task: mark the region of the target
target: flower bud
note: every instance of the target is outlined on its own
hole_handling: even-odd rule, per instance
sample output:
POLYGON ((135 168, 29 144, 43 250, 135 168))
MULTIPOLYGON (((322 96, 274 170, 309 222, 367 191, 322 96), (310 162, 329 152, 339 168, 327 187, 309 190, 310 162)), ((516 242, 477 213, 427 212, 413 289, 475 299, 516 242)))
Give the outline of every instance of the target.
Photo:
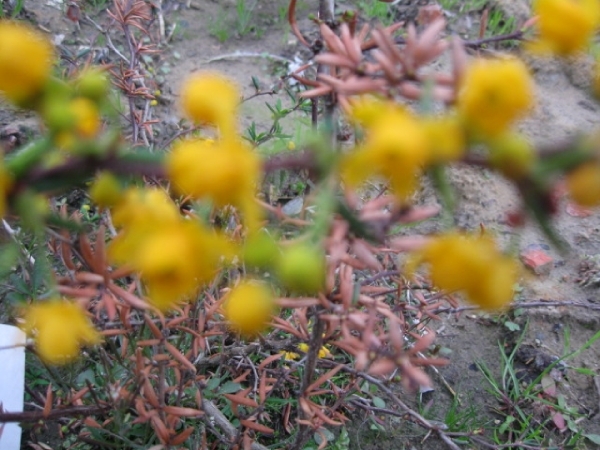
POLYGON ((324 255, 319 249, 303 244, 295 244, 285 248, 277 266, 277 274, 283 286, 293 293, 304 295, 316 295, 319 291, 323 289, 325 281, 326 263, 324 255))

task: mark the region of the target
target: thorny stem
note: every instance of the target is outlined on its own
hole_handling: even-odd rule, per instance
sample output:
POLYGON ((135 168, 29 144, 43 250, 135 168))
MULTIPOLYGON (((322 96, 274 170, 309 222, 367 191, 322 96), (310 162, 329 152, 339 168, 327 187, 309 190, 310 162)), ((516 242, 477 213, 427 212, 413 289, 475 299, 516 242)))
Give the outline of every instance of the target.
MULTIPOLYGON (((525 32, 522 30, 518 30, 511 33, 473 40, 463 41, 463 45, 470 48, 475 49, 479 48, 486 44, 500 42, 508 40, 523 40, 525 32)), ((396 44, 402 45, 406 44, 406 40, 403 36, 398 36, 393 39, 396 44)), ((371 50, 378 45, 374 42, 373 43, 364 47, 363 50, 371 50)))
MULTIPOLYGON (((315 322, 313 326, 311 338, 309 344, 309 349, 306 358, 306 363, 304 369, 300 391, 300 396, 304 396, 309 386, 314 380, 315 370, 318 359, 318 354, 323 344, 323 334, 325 330, 325 321, 321 320, 318 314, 314 314, 315 322)), ((303 448, 305 443, 309 436, 310 428, 306 425, 300 425, 295 441, 290 450, 298 450, 303 448)), ((298 404, 298 416, 306 420, 307 418, 303 410, 298 404)))
POLYGON ((36 422, 40 420, 48 420, 66 417, 77 417, 82 416, 87 417, 104 413, 110 410, 112 407, 108 405, 100 407, 96 406, 91 407, 77 406, 62 408, 51 410, 48 414, 44 414, 44 411, 9 412, 0 412, 0 423, 13 422, 36 422))
MULTIPOLYGON (((396 396, 394 392, 389 388, 380 380, 366 373, 358 371, 347 366, 343 366, 341 370, 352 374, 361 378, 378 387, 383 392, 399 407, 404 411, 405 415, 412 417, 416 423, 429 430, 437 433, 440 438, 453 450, 461 450, 438 425, 430 422, 417 412, 412 409, 396 396)), ((328 366, 338 366, 335 362, 324 360, 319 361, 328 366)))
MULTIPOLYGON (((126 81, 128 89, 133 93, 136 89, 136 81, 144 88, 146 88, 143 77, 140 72, 139 61, 139 54, 143 51, 137 45, 129 24, 125 21, 118 21, 125 37, 130 56, 128 59, 130 75, 126 81)), ((150 100, 146 97, 142 111, 142 115, 138 122, 138 118, 136 114, 136 108, 134 96, 127 93, 129 109, 129 118, 132 128, 132 140, 134 144, 138 142, 140 134, 145 145, 149 146, 150 142, 145 128, 143 125, 147 123, 151 114, 150 107, 150 100)), ((134 8, 136 0, 128 0, 122 7, 124 12, 123 16, 125 16, 134 8)), ((115 1, 115 8, 121 8, 121 6, 115 1)))
POLYGON ((463 44, 467 47, 474 48, 478 48, 486 44, 504 41, 507 40, 522 40, 524 35, 524 30, 518 30, 511 33, 500 35, 474 40, 468 41, 464 41, 463 44))
POLYGON ((319 20, 329 23, 333 22, 335 18, 334 14, 335 6, 335 0, 319 0, 319 20))
MULTIPOLYGON (((166 396, 165 389, 167 385, 166 378, 165 361, 158 361, 158 381, 157 379, 158 387, 158 399, 160 408, 159 411, 159 415, 162 421, 166 423, 166 418, 164 410, 165 404, 165 398, 166 396)), ((164 346, 162 342, 158 345, 160 345, 160 353, 164 352, 164 346)))
MULTIPOLYGON (((324 132, 328 135, 331 142, 332 148, 335 148, 337 137, 337 133, 335 117, 336 106, 335 95, 333 92, 323 96, 323 110, 324 132)), ((334 13, 335 4, 334 0, 319 0, 319 19, 329 24, 333 24, 335 18, 334 13)), ((320 63, 317 67, 317 76, 320 74, 334 75, 329 67, 320 63)), ((314 110, 313 111, 313 125, 316 129, 316 124, 314 110)), ((313 102, 313 108, 316 106, 313 102)))
MULTIPOLYGON (((232 440, 235 439, 238 433, 238 429, 234 426, 231 423, 223 413, 209 400, 202 398, 202 408, 205 413, 205 418, 207 423, 213 422, 226 434, 228 438, 232 440)), ((251 443, 251 450, 266 450, 268 448, 256 442, 251 443)), ((226 444, 232 444, 225 439, 221 440, 226 444)))

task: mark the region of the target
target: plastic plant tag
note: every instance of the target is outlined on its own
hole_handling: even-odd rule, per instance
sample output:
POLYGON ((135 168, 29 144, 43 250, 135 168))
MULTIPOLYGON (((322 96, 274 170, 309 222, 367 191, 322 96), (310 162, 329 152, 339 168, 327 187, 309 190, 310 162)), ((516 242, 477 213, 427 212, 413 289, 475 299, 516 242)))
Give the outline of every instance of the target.
MULTIPOLYGON (((19 328, 8 325, 0 324, 0 368, 0 402, 3 412, 23 412, 24 390, 25 362, 25 351, 26 335, 19 328)), ((0 449, 5 450, 19 450, 21 439, 21 426, 17 423, 4 423, 0 425, 0 449)))

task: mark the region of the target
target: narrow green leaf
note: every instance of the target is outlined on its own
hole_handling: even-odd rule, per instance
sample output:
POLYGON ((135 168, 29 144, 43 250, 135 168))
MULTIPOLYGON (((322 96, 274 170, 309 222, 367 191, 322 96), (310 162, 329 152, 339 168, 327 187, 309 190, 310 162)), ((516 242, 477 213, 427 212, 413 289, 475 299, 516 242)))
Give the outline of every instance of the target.
POLYGON ((592 442, 598 445, 600 445, 600 435, 596 434, 584 434, 583 436, 592 442))

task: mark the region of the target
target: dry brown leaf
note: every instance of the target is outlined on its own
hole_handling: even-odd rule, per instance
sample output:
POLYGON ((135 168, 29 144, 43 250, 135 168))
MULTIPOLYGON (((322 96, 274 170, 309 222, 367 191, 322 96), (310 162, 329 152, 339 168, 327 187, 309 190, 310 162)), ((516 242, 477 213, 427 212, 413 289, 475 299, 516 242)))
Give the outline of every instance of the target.
POLYGON ((246 427, 265 434, 269 434, 271 435, 275 433, 275 431, 271 428, 253 421, 245 419, 241 419, 240 422, 242 425, 246 427))

